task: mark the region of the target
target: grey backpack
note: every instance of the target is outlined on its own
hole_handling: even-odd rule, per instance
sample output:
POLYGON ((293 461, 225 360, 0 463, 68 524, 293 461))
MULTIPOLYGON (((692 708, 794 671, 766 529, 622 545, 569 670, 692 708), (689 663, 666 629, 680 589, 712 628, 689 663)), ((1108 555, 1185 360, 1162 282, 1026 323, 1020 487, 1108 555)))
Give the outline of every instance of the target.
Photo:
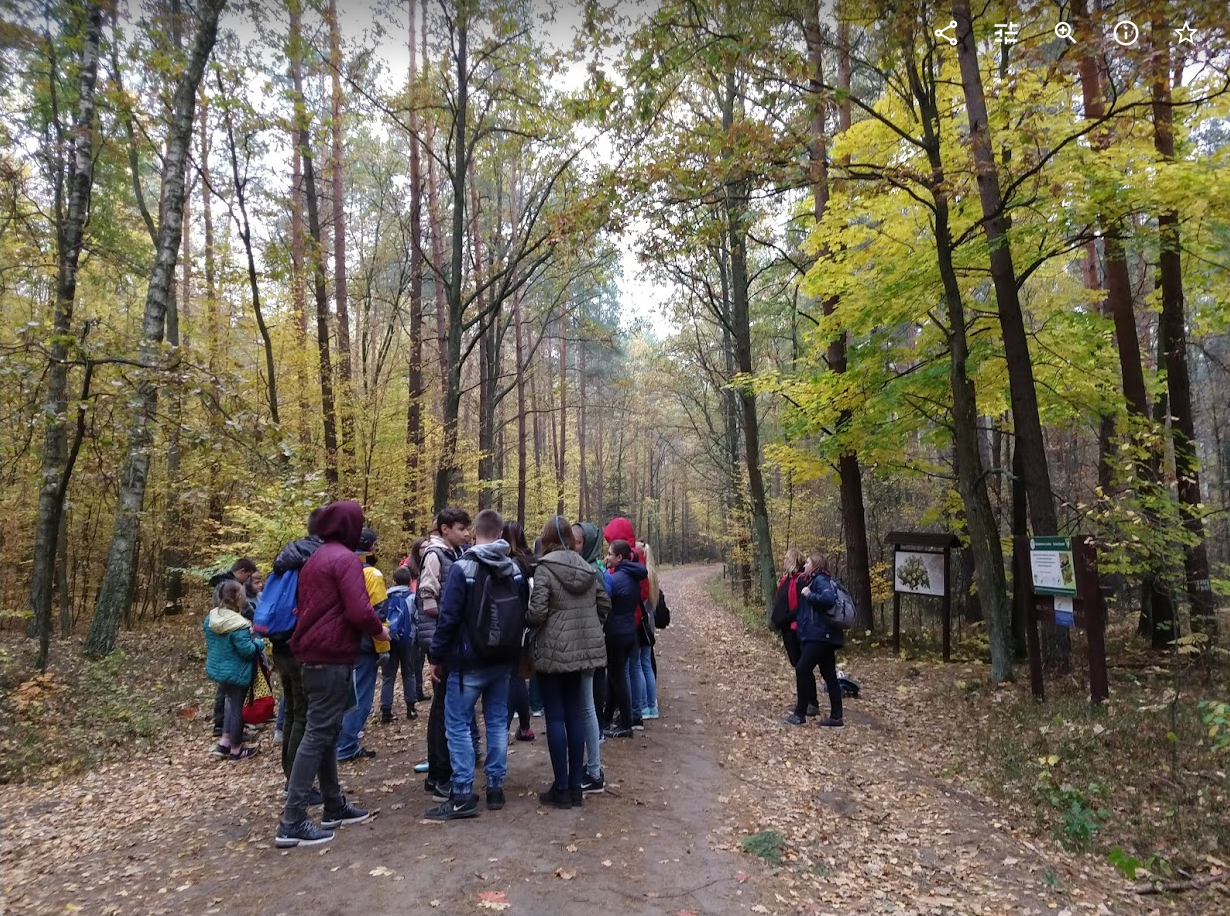
POLYGON ((838 629, 847 630, 854 626, 856 614, 856 605, 851 595, 842 583, 834 577, 832 581, 836 598, 834 605, 828 612, 829 619, 838 629))

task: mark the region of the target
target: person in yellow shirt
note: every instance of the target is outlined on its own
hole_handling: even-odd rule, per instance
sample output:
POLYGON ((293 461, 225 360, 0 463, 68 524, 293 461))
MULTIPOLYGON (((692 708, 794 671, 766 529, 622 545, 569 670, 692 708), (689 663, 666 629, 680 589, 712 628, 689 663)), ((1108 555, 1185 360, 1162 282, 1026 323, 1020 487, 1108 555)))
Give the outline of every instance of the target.
MULTIPOLYGON (((351 674, 356 704, 344 714, 337 744, 337 760, 341 762, 375 757, 377 752, 362 745, 361 740, 364 728, 372 710, 379 663, 388 657, 390 643, 386 640, 373 640, 364 635, 359 658, 351 674)), ((357 553, 364 562, 363 572, 370 602, 382 621, 386 620, 387 593, 383 576, 377 567, 376 551, 378 536, 372 528, 364 527, 361 533, 357 553)))

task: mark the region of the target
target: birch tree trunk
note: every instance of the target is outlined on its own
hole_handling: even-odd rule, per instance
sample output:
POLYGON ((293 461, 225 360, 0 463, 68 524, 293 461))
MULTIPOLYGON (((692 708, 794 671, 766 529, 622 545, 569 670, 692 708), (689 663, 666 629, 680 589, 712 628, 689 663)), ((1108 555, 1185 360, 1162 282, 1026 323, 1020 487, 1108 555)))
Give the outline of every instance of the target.
POLYGON ((128 451, 121 473, 121 488, 106 570, 84 649, 91 656, 105 656, 114 650, 119 624, 132 604, 135 587, 135 567, 140 531, 140 520, 157 422, 157 404, 161 378, 159 372, 168 298, 171 294, 182 231, 186 163, 193 130, 197 91, 217 36, 219 16, 227 0, 203 0, 198 8, 199 25, 186 67, 176 86, 169 129, 162 200, 164 204, 154 265, 145 302, 139 357, 141 379, 131 410, 132 421, 128 451))

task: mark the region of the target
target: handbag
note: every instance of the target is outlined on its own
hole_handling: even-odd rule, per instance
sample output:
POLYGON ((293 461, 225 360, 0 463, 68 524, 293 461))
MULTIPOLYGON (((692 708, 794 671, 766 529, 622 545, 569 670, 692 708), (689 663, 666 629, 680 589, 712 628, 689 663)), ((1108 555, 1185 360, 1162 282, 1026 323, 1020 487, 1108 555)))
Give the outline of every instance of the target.
POLYGON ((267 723, 276 716, 276 702, 272 688, 270 667, 263 654, 259 654, 256 659, 253 679, 242 710, 243 721, 250 726, 267 723))
POLYGON ((656 629, 665 629, 670 626, 671 618, 671 613, 666 601, 666 597, 664 592, 660 592, 658 604, 654 612, 654 625, 656 629))

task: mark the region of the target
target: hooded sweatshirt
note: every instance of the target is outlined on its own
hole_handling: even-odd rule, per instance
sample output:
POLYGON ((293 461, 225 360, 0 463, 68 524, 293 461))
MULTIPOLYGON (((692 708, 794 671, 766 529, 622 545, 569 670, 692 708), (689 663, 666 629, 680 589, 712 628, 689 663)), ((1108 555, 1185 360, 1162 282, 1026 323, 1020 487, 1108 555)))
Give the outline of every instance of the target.
POLYGON ((545 555, 537 564, 526 624, 538 629, 533 638, 531 655, 536 672, 552 674, 593 670, 606 664, 606 654, 603 624, 612 608, 602 577, 582 555, 567 549, 559 549, 545 555))
POLYGON ((581 522, 581 526, 583 533, 583 542, 580 554, 584 560, 592 565, 601 578, 605 571, 602 564, 602 558, 600 552, 602 535, 599 529, 591 522, 581 522))
POLYGON ((436 627, 439 611, 438 605, 451 568, 461 553, 438 534, 432 533, 424 550, 418 585, 415 596, 415 622, 419 634, 418 638, 424 646, 430 646, 436 627))
POLYGON ((606 634, 613 636, 635 636, 639 625, 639 612, 641 608, 641 586, 645 584, 648 572, 645 565, 627 560, 623 560, 607 574, 607 579, 612 607, 612 611, 605 624, 606 634))
POLYGON ((482 665, 471 644, 465 616, 468 608, 471 587, 475 580, 480 563, 487 568, 488 574, 498 578, 517 577, 520 581, 522 607, 528 604, 529 597, 528 586, 516 562, 509 557, 510 544, 502 538, 489 543, 476 545, 468 549, 451 567, 440 598, 438 618, 427 655, 433 664, 442 663, 450 670, 464 670, 482 665))
POLYGON ((220 606, 212 609, 205 619, 203 624, 206 640, 206 675, 216 683, 246 686, 252 682, 254 661, 263 644, 263 640, 253 634, 250 621, 230 607, 220 606))
POLYGON ((318 517, 318 533, 324 543, 311 556, 300 572, 298 592, 299 598, 297 623, 291 641, 291 650, 299 664, 354 664, 358 658, 361 635, 365 633, 373 637, 380 634, 383 626, 369 600, 361 561, 355 552, 363 525, 363 510, 357 502, 339 501, 326 506, 318 517))
MULTIPOLYGON (((636 547, 636 540, 632 523, 625 517, 616 517, 609 522, 603 532, 608 543, 618 540, 625 540, 632 548, 632 559, 639 564, 644 564, 644 558, 636 547)), ((650 584, 647 577, 641 580, 640 591, 640 597, 643 602, 650 598, 650 584)), ((639 626, 639 612, 636 622, 639 626)))

